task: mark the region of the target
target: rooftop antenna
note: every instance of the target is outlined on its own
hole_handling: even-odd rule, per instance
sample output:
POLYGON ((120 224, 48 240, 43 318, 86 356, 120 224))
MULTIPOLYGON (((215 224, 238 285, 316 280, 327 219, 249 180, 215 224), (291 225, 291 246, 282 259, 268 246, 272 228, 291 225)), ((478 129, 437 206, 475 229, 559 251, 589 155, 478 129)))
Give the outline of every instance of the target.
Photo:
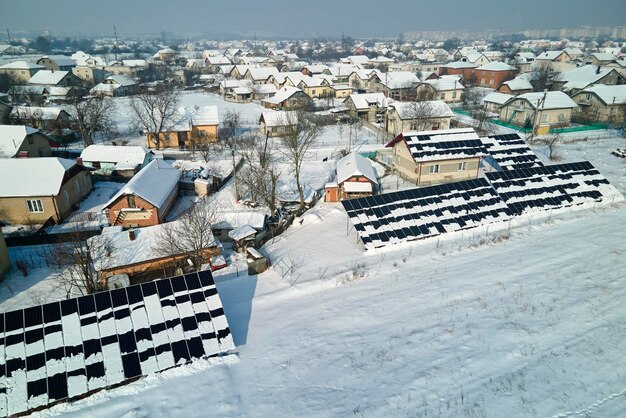
POLYGON ((115 45, 114 53, 115 55, 115 59, 116 63, 118 61, 117 52, 119 48, 118 45, 118 39, 117 34, 116 27, 114 24, 115 45))

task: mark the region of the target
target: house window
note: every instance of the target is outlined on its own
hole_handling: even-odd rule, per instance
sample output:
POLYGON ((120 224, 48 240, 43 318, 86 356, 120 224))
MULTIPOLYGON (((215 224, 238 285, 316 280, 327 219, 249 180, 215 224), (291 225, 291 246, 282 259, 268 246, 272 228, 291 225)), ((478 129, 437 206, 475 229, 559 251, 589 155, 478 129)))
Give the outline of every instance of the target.
POLYGON ((549 114, 542 114, 541 119, 541 123, 548 123, 548 118, 549 114))
POLYGON ((457 164, 459 165, 458 166, 457 170, 460 171, 465 171, 467 168, 467 162, 461 162, 457 164))
POLYGON ((28 142, 29 145, 33 145, 34 144, 34 140, 32 136, 28 136, 27 138, 28 142))
POLYGON ((445 93, 442 93, 440 97, 441 100, 445 100, 445 93))
POLYGON ((456 98, 457 96, 457 92, 455 91, 453 91, 452 96, 452 98, 456 98))
POLYGON ((75 181, 74 184, 74 191, 78 194, 80 194, 80 183, 77 181, 75 181))
POLYGON ((439 164, 436 164, 429 166, 429 173, 432 174, 439 173, 440 171, 440 166, 439 164))
POLYGON ((69 205, 70 201, 69 195, 66 189, 64 192, 63 190, 63 194, 65 203, 69 205))
POLYGON ((131 195, 127 197, 127 201, 129 209, 130 208, 136 208, 135 196, 131 195))
POLYGON ((32 213, 40 213, 44 212, 42 201, 37 199, 38 200, 27 200, 28 211, 32 213))

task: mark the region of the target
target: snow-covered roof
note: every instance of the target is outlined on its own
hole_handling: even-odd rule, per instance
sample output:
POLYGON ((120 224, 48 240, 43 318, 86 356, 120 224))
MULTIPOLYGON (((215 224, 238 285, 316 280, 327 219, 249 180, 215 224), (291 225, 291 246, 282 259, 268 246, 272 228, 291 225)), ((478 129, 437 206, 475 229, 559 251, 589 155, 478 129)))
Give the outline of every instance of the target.
POLYGON ((285 86, 278 90, 275 95, 269 98, 262 101, 272 104, 279 104, 288 99, 298 92, 304 92, 300 89, 295 87, 285 86))
POLYGON ((542 102, 539 110, 574 108, 578 107, 578 104, 573 101, 567 94, 559 91, 550 91, 546 92, 537 92, 521 94, 510 99, 505 105, 516 100, 526 100, 533 108, 537 108, 538 103, 542 102), (545 94, 545 100, 543 99, 545 94))
POLYGON ((431 85, 433 87, 438 91, 464 90, 464 86, 462 84, 457 78, 447 77, 443 77, 439 79, 435 79, 425 80, 422 83, 431 85))
POLYGON ((502 83, 502 85, 504 85, 508 86, 511 91, 530 90, 534 89, 533 88, 532 84, 527 79, 521 78, 514 78, 516 79, 509 80, 502 83))
POLYGON ((122 64, 127 67, 132 67, 130 68, 139 67, 148 67, 148 64, 146 60, 142 59, 130 59, 128 60, 122 60, 122 64))
MULTIPOLYGON (((140 228, 136 228, 131 232, 135 235, 132 241, 130 237, 131 231, 126 231, 109 233, 104 236, 96 236, 88 239, 94 245, 90 246, 97 252, 92 257, 96 260, 94 264, 97 271, 141 263, 162 258, 165 256, 162 251, 155 249, 155 243, 159 241, 159 236, 162 232, 164 228, 172 228, 176 230, 181 228, 180 221, 173 221, 173 222, 140 228), (107 257, 99 252, 105 252, 105 247, 109 252, 107 257), (97 243, 102 241, 102 245, 97 243)), ((207 236, 202 240, 207 243, 206 248, 211 248, 219 245, 210 231, 206 231, 207 236)))
POLYGON ((442 67, 456 69, 476 68, 479 66, 473 63, 460 61, 455 61, 457 62, 453 62, 442 65, 442 67))
POLYGON ((208 57, 207 58, 207 63, 211 65, 228 65, 232 64, 231 60, 227 57, 223 56, 210 56, 208 57))
POLYGON ((351 100, 353 103, 356 109, 360 110, 369 108, 370 104, 375 104, 381 108, 386 108, 388 105, 388 100, 383 93, 367 93, 363 94, 353 93, 345 100, 351 100))
POLYGON ((499 105, 501 105, 505 103, 512 98, 516 97, 515 96, 508 94, 497 92, 491 92, 483 98, 483 102, 491 103, 495 103, 499 105))
POLYGON ((22 197, 55 196, 59 194, 66 171, 76 165, 75 161, 71 160, 53 157, 44 157, 42 158, 14 158, 0 159, 0 179, 5 179, 0 190, 0 197, 22 197), (11 181, 6 181, 6 179, 11 179, 11 181))
POLYGON ((562 91, 568 91, 572 89, 583 89, 592 84, 596 83, 613 71, 615 71, 615 68, 609 67, 600 67, 593 65, 586 65, 573 70, 561 73, 555 81, 566 83, 562 86, 562 91))
POLYGON ((135 195, 145 200, 158 208, 162 206, 171 192, 177 184, 182 174, 180 171, 161 159, 154 159, 134 176, 129 182, 103 206, 106 208, 116 201, 120 196, 127 195, 135 195))
POLYGON ((354 176, 363 176, 375 183, 377 183, 377 177, 376 172, 371 162, 366 158, 355 152, 353 152, 340 159, 337 163, 337 182, 342 183, 354 176))
POLYGON ((431 101, 411 102, 395 102, 392 106, 397 112, 401 119, 406 120, 414 119, 418 115, 422 115, 429 118, 435 118, 452 117, 454 114, 448 105, 441 100, 435 100, 431 101))
POLYGON ((28 82, 29 84, 52 85, 56 85, 62 81, 69 73, 68 71, 58 71, 44 70, 40 70, 31 77, 28 82))
POLYGON ((52 61, 60 67, 63 66, 72 66, 72 67, 76 65, 74 61, 71 57, 63 55, 45 55, 40 58, 41 59, 46 59, 46 58, 52 61))
POLYGON ((11 158, 17 153, 22 143, 27 136, 37 132, 38 130, 28 126, 20 125, 0 125, 0 158, 11 158))
POLYGON ((563 51, 545 51, 537 56, 535 59, 538 60, 547 60, 552 61, 554 60, 563 53, 565 52, 563 51))
POLYGON ((251 236, 255 235, 258 231, 250 225, 246 224, 236 228, 229 232, 228 236, 235 241, 238 241, 251 236))
POLYGON ((594 94, 607 105, 617 104, 619 105, 626 104, 626 85, 610 85, 612 86, 598 84, 587 88, 583 90, 574 96, 575 97, 581 94, 585 94, 590 93, 594 94))
POLYGON ((153 152, 149 149, 142 146, 121 146, 99 145, 90 145, 82 151, 80 158, 85 162, 99 162, 118 163, 125 162, 138 165, 143 164, 146 156, 153 152))
POLYGON ((597 53, 592 53, 591 56, 595 58, 599 61, 609 61, 609 62, 617 60, 616 56, 610 53, 606 53, 596 52, 597 53))
POLYGON ((247 225, 259 230, 263 229, 265 222, 265 218, 266 216, 264 212, 254 211, 237 211, 235 212, 218 212, 217 216, 218 220, 213 226, 214 229, 233 229, 247 225))
POLYGON ((17 118, 26 118, 40 120, 57 120, 61 112, 65 112, 65 110, 59 107, 47 107, 25 106, 15 106, 12 110, 10 116, 17 118))
POLYGON ((412 88, 416 86, 420 81, 416 74, 412 72, 408 71, 398 71, 394 72, 389 72, 385 74, 379 76, 382 85, 386 86, 390 89, 395 89, 412 88))
POLYGON ((279 73, 278 69, 274 67, 269 68, 250 68, 246 71, 245 75, 247 79, 249 74, 252 80, 267 80, 271 75, 277 76, 279 73))
POLYGON ((272 110, 263 111, 260 117, 265 123, 267 127, 287 126, 294 123, 297 123, 297 113, 294 111, 272 110))
POLYGON ((477 70, 488 71, 512 71, 516 70, 516 67, 514 67, 505 63, 496 61, 494 61, 485 64, 477 68, 477 70))
POLYGON ((195 126, 214 125, 218 125, 219 123, 218 109, 217 106, 198 106, 191 109, 190 110, 192 125, 195 126))
POLYGON ((123 74, 118 74, 120 75, 111 75, 105 79, 109 81, 120 86, 132 86, 138 84, 132 78, 128 76, 123 74))
POLYGON ((35 64, 22 60, 18 61, 16 61, 9 63, 0 66, 0 69, 18 69, 22 70, 22 69, 26 70, 37 69, 45 69, 45 67, 40 65, 35 64))

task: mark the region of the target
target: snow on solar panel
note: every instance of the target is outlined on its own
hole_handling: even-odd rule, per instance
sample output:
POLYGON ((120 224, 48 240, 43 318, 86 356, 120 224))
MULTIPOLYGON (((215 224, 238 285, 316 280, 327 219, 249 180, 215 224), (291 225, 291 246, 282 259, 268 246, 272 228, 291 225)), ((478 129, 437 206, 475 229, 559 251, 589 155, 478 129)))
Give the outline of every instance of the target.
POLYGON ((367 249, 377 248, 392 244, 414 240, 474 227, 485 224, 507 220, 511 215, 509 209, 485 179, 476 179, 452 183, 428 187, 411 189, 386 194, 343 201, 343 205, 355 228, 367 249))
POLYGON ((533 152, 523 139, 516 133, 514 134, 506 134, 489 136, 481 139, 486 151, 495 161, 501 169, 507 170, 530 167, 540 167, 544 165, 533 152))
POLYGON ((86 394, 97 389, 114 385, 136 377, 160 371, 201 358, 219 355, 233 349, 234 345, 218 293, 210 272, 206 271, 142 284, 6 313, 0 315, 0 417, 20 413, 64 399, 86 394))
POLYGON ((588 162, 563 164, 496 172, 486 174, 487 178, 502 198, 516 215, 565 207, 602 202, 609 203, 623 199, 620 193, 588 162))
POLYGON ((453 129, 438 132, 436 131, 421 134, 405 133, 403 136, 412 154, 416 161, 422 161, 437 160, 453 158, 467 158, 483 156, 485 152, 483 144, 477 134, 471 129, 453 129))

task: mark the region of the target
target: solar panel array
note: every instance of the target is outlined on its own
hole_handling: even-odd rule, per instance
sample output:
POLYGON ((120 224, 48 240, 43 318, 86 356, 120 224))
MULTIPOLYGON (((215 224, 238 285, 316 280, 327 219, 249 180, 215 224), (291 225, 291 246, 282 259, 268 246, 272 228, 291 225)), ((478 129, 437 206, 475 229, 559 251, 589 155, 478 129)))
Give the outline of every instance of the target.
POLYGON ((0 315, 0 416, 12 415, 68 398, 83 395, 97 389, 121 383, 129 379, 163 370, 201 358, 219 355, 235 347, 211 273, 207 271, 155 281, 6 313, 0 315))
POLYGON ((520 214, 603 201, 622 200, 622 195, 587 161, 583 162, 554 165, 490 173, 486 174, 487 178, 514 214, 520 214))
POLYGON ((341 201, 364 244, 368 249, 381 247, 391 244, 419 239, 509 219, 511 214, 507 206, 484 178, 421 188, 417 188, 356 199, 341 201))
POLYGON ((486 153, 492 157, 498 165, 500 169, 508 170, 531 167, 540 167, 544 165, 526 143, 517 133, 509 134, 495 135, 484 138, 481 138, 486 153))
POLYGON ((446 159, 479 157, 484 155, 484 147, 482 142, 476 133, 472 130, 459 130, 459 132, 442 131, 441 134, 435 131, 427 133, 403 134, 411 153, 416 161, 426 161, 446 159))

